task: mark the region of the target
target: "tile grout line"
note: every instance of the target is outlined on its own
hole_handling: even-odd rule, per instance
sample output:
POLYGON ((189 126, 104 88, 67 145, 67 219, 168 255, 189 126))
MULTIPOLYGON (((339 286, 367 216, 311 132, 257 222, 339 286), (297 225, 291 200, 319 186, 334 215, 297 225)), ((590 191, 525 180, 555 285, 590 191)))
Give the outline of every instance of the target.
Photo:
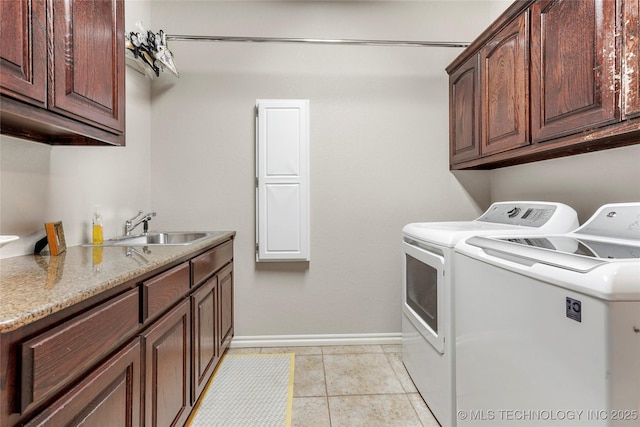
MULTIPOLYGON (((391 364, 394 374, 400 383, 405 395, 419 422, 424 427, 425 425, 412 399, 409 398, 409 393, 406 389, 400 377, 395 369, 393 369, 393 364, 390 358, 389 353, 387 353, 387 361, 391 364)), ((401 358, 402 367, 404 368, 404 363, 401 358)), ((413 380, 409 375, 409 379, 413 382, 413 380)))
POLYGON ((324 348, 321 347, 321 355, 323 374, 324 382, 325 396, 324 396, 326 401, 329 420, 329 427, 332 427, 331 409, 329 399, 328 387, 327 380, 325 362, 325 353, 324 348))
MULTIPOLYGON (((424 424, 411 398, 409 398, 408 393, 403 382, 398 373, 394 368, 392 360, 391 361, 389 353, 385 353, 388 363, 389 363, 396 378, 399 382, 402 388, 405 397, 409 403, 421 425, 424 427, 424 424)), ((403 364, 401 359, 402 366, 404 367, 404 362, 403 364)))

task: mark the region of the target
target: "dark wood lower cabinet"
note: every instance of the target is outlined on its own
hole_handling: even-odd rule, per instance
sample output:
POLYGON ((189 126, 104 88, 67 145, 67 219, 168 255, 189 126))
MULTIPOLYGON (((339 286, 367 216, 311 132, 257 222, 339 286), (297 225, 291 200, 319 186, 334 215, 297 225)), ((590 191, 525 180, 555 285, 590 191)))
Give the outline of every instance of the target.
POLYGON ((190 308, 188 299, 184 299, 181 303, 157 321, 142 336, 145 355, 145 394, 144 417, 146 426, 182 426, 186 420, 192 407, 190 396, 191 348, 191 333, 190 308))
POLYGON ((196 290, 192 294, 192 308, 193 330, 192 336, 193 348, 192 391, 193 401, 195 402, 204 390, 214 371, 224 351, 228 348, 233 335, 233 264, 229 263, 213 276, 208 279, 196 290))
POLYGON ((0 334, 0 427, 31 426, 161 427, 183 426, 204 390, 233 335, 233 238, 144 274, 92 298, 11 331, 0 334))
POLYGON ((49 406, 35 418, 25 425, 29 426, 59 426, 76 425, 102 427, 109 426, 138 427, 140 422, 141 357, 140 338, 135 339, 98 368, 80 383, 53 404, 49 406))

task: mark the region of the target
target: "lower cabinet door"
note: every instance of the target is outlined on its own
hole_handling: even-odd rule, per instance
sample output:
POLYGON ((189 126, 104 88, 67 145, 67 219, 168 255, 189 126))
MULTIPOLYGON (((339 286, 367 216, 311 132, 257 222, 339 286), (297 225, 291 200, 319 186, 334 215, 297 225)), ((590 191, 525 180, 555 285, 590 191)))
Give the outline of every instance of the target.
POLYGON ((221 354, 227 349, 234 334, 233 323, 233 312, 233 264, 231 263, 218 273, 218 282, 220 305, 220 352, 221 354))
POLYGON ((53 404, 49 406, 35 418, 25 425, 30 426, 74 426, 79 425, 91 427, 117 426, 132 427, 140 426, 141 376, 141 354, 140 339, 136 338, 107 361, 100 366, 53 404))
POLYGON ((194 404, 204 389, 213 372, 220 357, 219 348, 216 319, 218 309, 217 284, 217 276, 213 276, 192 294, 191 299, 192 303, 193 329, 193 362, 192 395, 194 404))
POLYGON ((181 303, 155 322, 142 336, 145 355, 145 383, 144 426, 182 426, 188 417, 192 407, 190 396, 191 350, 190 338, 191 328, 189 299, 184 299, 181 303))

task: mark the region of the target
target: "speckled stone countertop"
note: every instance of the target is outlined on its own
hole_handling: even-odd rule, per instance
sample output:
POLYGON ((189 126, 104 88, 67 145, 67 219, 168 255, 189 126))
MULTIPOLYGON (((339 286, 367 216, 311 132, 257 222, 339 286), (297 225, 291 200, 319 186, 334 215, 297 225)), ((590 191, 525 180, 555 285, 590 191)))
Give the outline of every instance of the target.
POLYGON ((164 265, 219 242, 225 241, 236 234, 232 231, 215 231, 211 237, 191 245, 181 246, 162 245, 125 247, 109 246, 102 247, 80 246, 68 247, 66 251, 58 256, 42 255, 27 255, 0 260, 0 333, 11 331, 73 305, 164 265))

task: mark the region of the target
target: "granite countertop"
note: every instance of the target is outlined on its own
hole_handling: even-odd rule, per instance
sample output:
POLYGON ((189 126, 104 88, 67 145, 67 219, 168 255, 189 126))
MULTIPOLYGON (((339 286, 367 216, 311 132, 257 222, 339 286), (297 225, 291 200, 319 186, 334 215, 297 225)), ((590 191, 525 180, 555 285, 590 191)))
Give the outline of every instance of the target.
POLYGON ((178 246, 162 245, 125 247, 107 246, 103 247, 81 246, 68 247, 66 251, 57 256, 43 255, 27 255, 0 260, 0 333, 8 332, 57 312, 112 288, 141 275, 214 244, 226 240, 235 235, 233 231, 213 232, 213 236, 192 245, 178 246))

